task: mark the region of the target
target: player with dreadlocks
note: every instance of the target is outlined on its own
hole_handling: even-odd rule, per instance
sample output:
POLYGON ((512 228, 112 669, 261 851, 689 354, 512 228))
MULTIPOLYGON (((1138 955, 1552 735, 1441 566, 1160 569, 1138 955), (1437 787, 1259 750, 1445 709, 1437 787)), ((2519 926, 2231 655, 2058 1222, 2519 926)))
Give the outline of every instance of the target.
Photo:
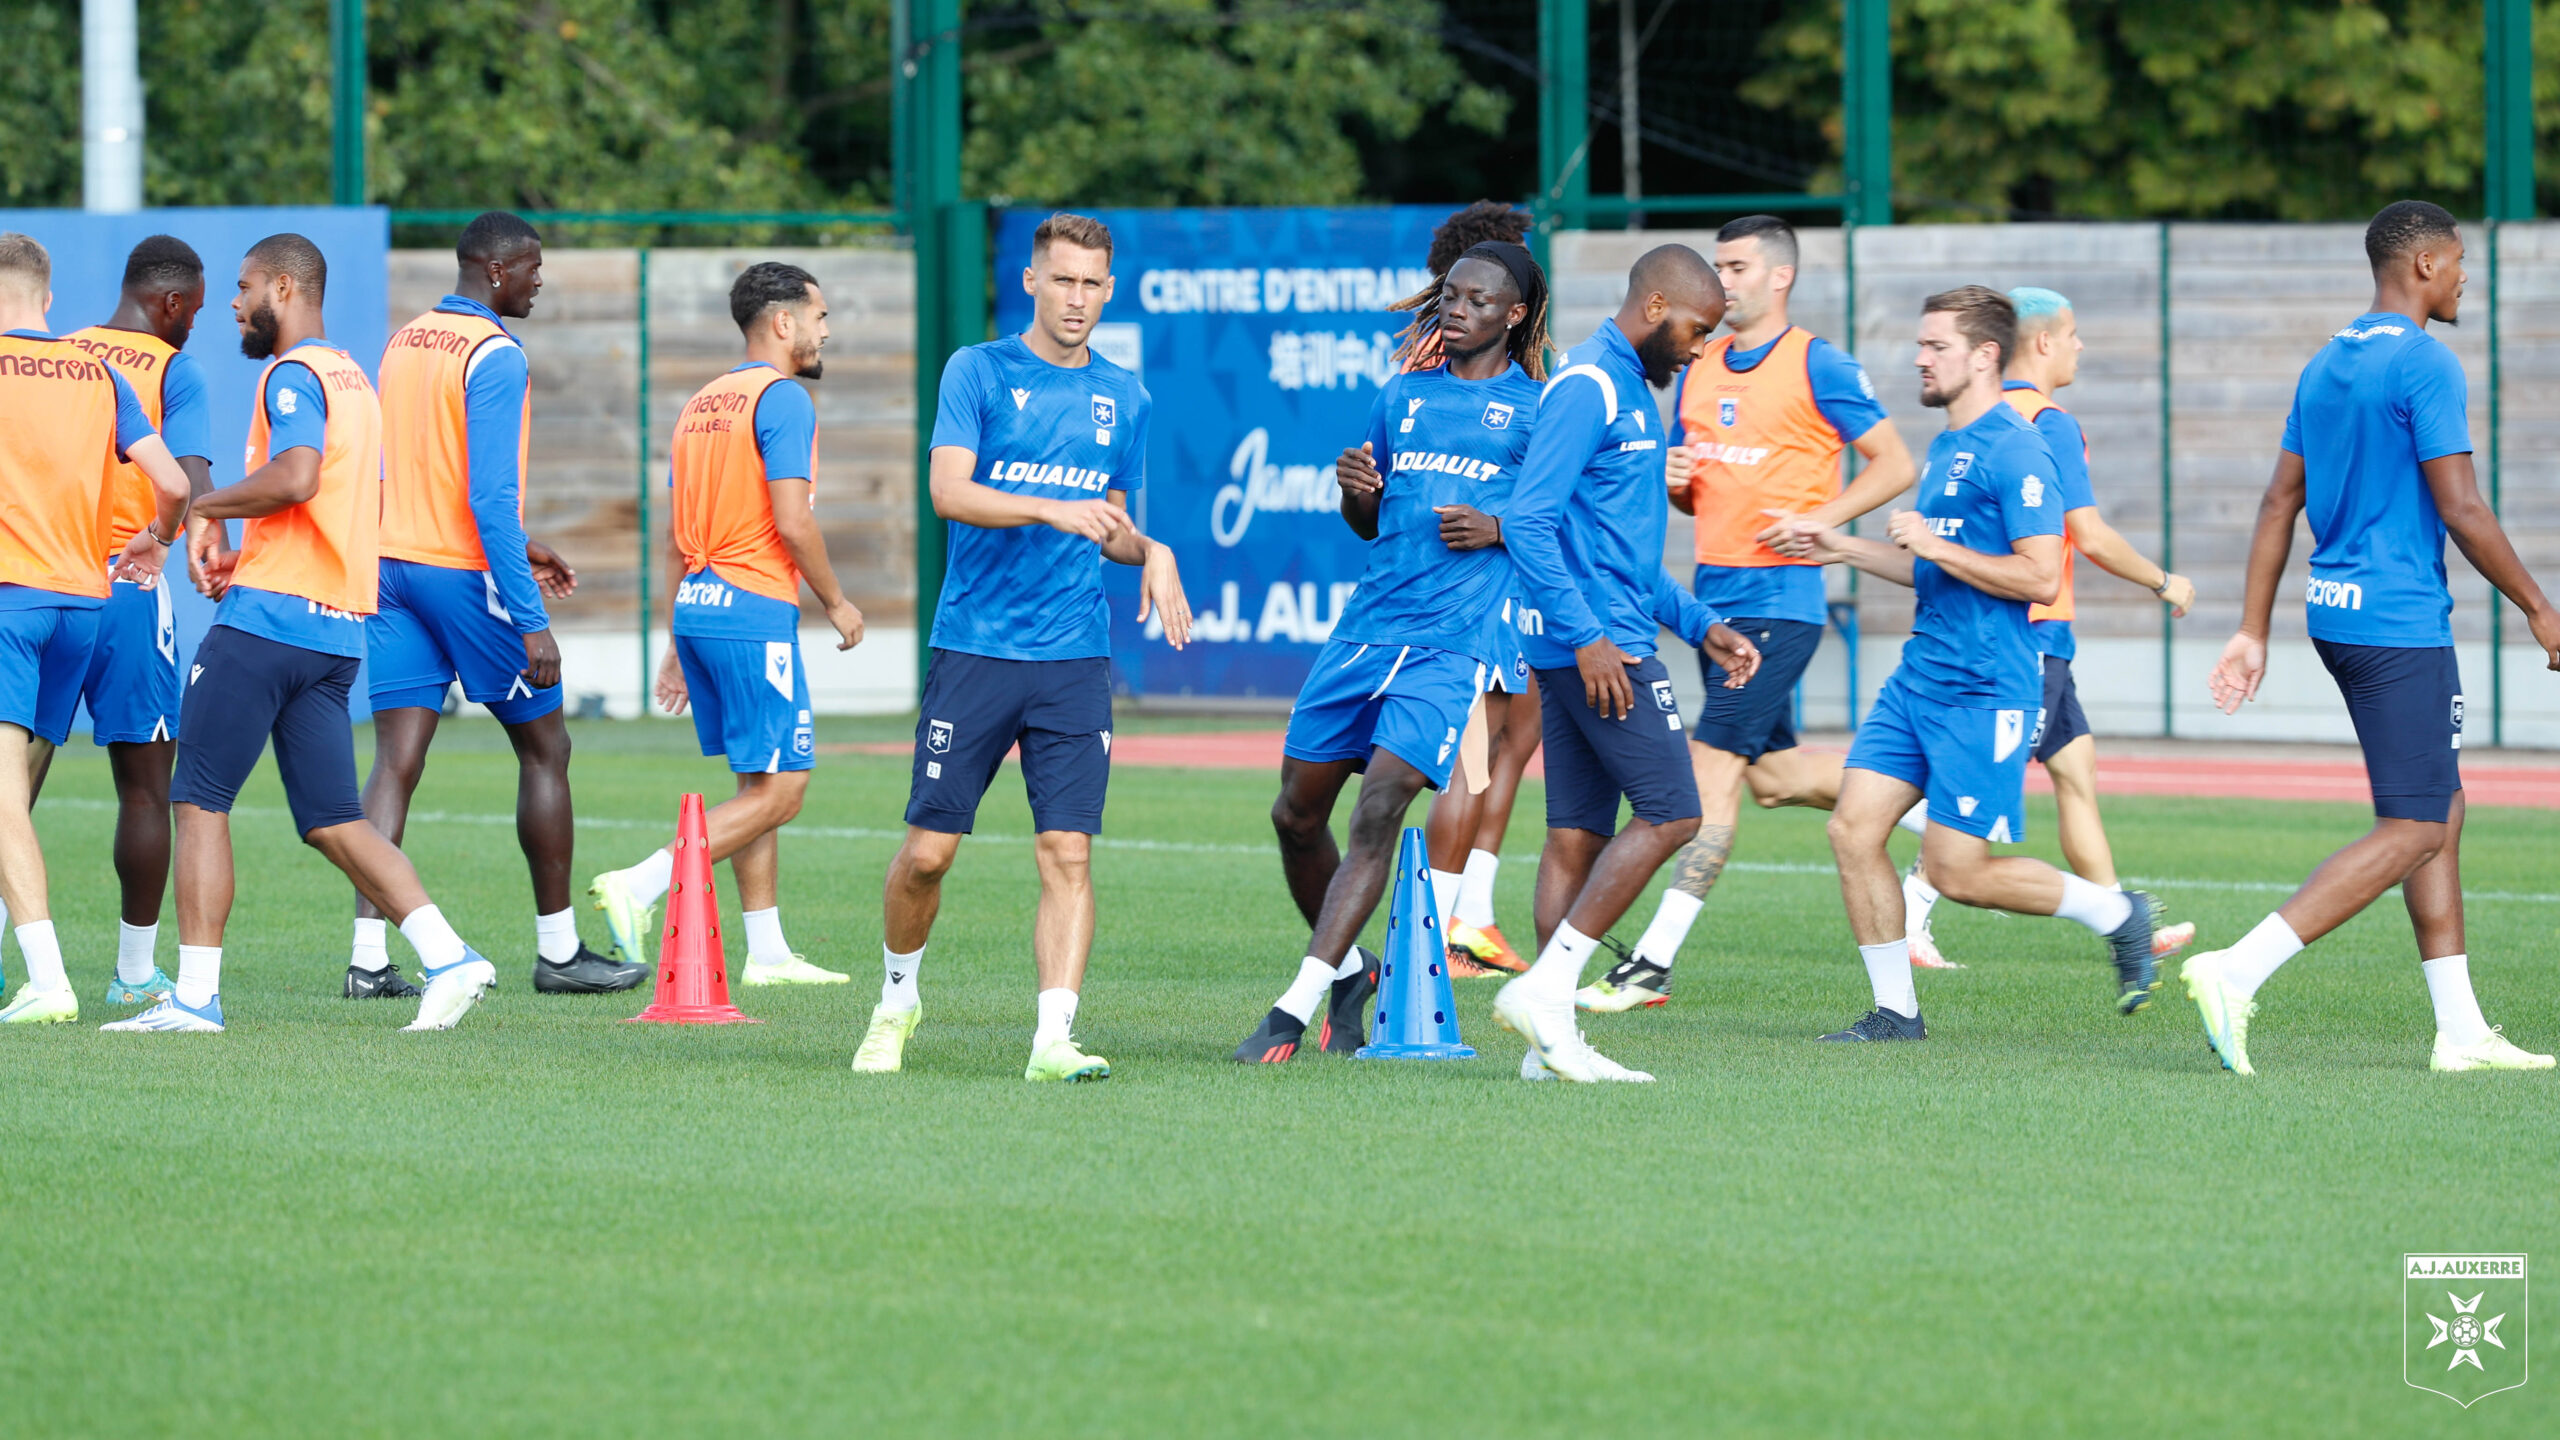
MULTIPOLYGON (((1320 1003, 1326 1006, 1317 1048, 1347 1054, 1365 1044, 1364 1008, 1377 989, 1378 959, 1353 943, 1383 895, 1406 812, 1422 788, 1445 788, 1469 713, 1497 670, 1518 674, 1513 572, 1496 517, 1506 508, 1541 390, 1546 280, 1528 252, 1514 242, 1492 241, 1471 246, 1449 267, 1436 299, 1405 331, 1399 361, 1434 356, 1425 368, 1402 369, 1381 387, 1363 443, 1345 450, 1336 464, 1344 518, 1374 546, 1359 585, 1299 694, 1286 737, 1280 793, 1273 810, 1288 886, 1314 931, 1296 977, 1233 1057, 1243 1063, 1284 1063, 1296 1053, 1320 1003), (1328 824, 1337 797, 1354 772, 1365 772, 1346 856, 1337 849, 1328 824)), ((1443 928, 1458 886, 1436 886, 1443 928)))

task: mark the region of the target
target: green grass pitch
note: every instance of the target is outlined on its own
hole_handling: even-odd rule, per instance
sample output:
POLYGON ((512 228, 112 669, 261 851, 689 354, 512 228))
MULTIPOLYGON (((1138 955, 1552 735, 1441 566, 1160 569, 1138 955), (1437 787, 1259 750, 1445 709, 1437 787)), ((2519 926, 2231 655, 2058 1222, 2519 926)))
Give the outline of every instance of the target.
MULTIPOLYGON (((1304 938, 1269 846, 1271 775, 1122 769, 1095 864, 1103 915, 1079 1033, 1116 1067, 1107 1086, 1026 1087, 1033 879, 1019 779, 1006 771, 950 884, 906 1074, 858 1078, 846 1068, 876 986, 878 888, 905 795, 903 759, 827 755, 784 851, 784 920, 801 950, 858 978, 845 989, 741 993, 760 1026, 626 1027, 647 993, 594 1001, 531 994, 529 899, 510 828, 514 770, 493 727, 455 723, 434 753, 408 846, 443 909, 500 964, 504 987, 452 1035, 396 1034, 412 1006, 337 999, 350 915, 344 883, 291 839, 270 766, 245 795, 223 1037, 100 1035, 114 919, 106 766, 85 742, 66 748, 39 816, 84 1024, 0 1033, 0 1435, 1931 1436, 1951 1435, 2548 1436, 2560 1429, 2560 1376, 2461 1409, 2401 1383, 2399 1254, 2427 1250, 2526 1251, 2560 1264, 2560 1077, 2426 1073, 2431 1023, 2404 916, 2386 903, 2291 964, 2262 996, 2253 1084, 2219 1073, 2174 982, 2146 1014, 2116 1019, 2098 945, 2072 925, 1942 910, 1940 941, 1970 970, 1919 977, 1931 1041, 1869 1050, 1808 1043, 1867 1007, 1816 814, 1756 814, 1683 962, 1672 1007, 1590 1024, 1606 1051, 1662 1077, 1654 1087, 1523 1086, 1483 981, 1459 988, 1474 1063, 1231 1065, 1225 1057, 1292 972, 1304 938)), ((2365 821, 2360 807, 2122 798, 2108 808, 2120 862, 2225 944, 2365 821)), ((2475 810, 2466 848, 2475 975, 2491 1018, 2534 1049, 2560 1044, 2555 815, 2475 810)), ((580 874, 635 860, 671 827, 681 790, 728 788, 680 725, 579 725, 580 874)), ((1523 938, 1541 802, 1531 787, 1503 874, 1503 920, 1523 938)), ((886 721, 835 723, 828 740, 905 734, 886 721)), ((2036 801, 2032 850, 2051 854, 2051 807, 2036 801)))

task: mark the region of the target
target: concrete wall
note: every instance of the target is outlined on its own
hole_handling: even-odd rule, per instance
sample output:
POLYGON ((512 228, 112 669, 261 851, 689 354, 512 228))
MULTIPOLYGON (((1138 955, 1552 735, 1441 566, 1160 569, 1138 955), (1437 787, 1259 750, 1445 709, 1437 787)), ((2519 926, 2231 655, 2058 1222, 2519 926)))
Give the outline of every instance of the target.
MULTIPOLYGON (((2077 383, 2060 396, 2086 426, 2100 511, 2147 555, 2162 558, 2165 513, 2173 564, 2198 584, 2197 610, 2164 632, 2162 608, 2145 592, 2082 563, 2077 568, 2082 696, 2100 733, 2299 739, 2350 739, 2335 692, 2305 640, 2298 585, 2310 544, 2304 527, 2275 612, 2274 660, 2261 700, 2233 719, 2211 710, 2203 681, 2236 623, 2248 538, 2300 368, 2337 326, 2363 311, 2372 293, 2358 226, 2136 225, 1897 226, 1856 231, 1856 351, 1915 453, 1943 423, 1918 404, 1910 344, 1922 296, 1957 284, 2046 285, 2072 297, 2086 347, 2077 383), (2161 414, 2163 340, 2168 348, 2170 414, 2161 414)), ((2560 583, 2560 223, 2506 225, 2498 237, 2501 510, 2529 566, 2560 583)), ((1712 231, 1562 234, 1555 247, 1559 339, 1579 342, 1619 303, 1627 266, 1644 248, 1673 239, 1711 251, 1712 231)), ((2503 618, 2506 743, 2560 746, 2560 692, 2512 607, 2503 618)), ((2435 329, 2466 364, 2482 485, 2490 483, 2490 265, 2485 235, 2473 231, 2465 324, 2435 329)), ((2473 743, 2487 743, 2492 685, 2486 583, 2448 550, 2473 743)), ((1837 343, 1846 332, 1847 290, 1840 231, 1806 231, 1794 318, 1837 343)), ((1869 581, 1859 587, 1862 698, 1888 675, 1910 620, 1909 592, 1869 581)), ((1825 727, 1845 721, 1846 656, 1829 644, 1805 683, 1805 720, 1825 727)), ((1675 514, 1668 562, 1685 577, 1692 557, 1684 518, 1675 514)))

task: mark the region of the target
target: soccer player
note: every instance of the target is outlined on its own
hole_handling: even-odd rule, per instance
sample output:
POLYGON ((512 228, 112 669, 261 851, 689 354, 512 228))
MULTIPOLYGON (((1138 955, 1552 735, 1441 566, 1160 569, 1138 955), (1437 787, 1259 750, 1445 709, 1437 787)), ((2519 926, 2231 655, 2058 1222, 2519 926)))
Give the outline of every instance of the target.
POLYGON ((1099 561, 1141 566, 1139 620, 1157 614, 1170 645, 1186 646, 1192 621, 1171 549, 1144 536, 1127 512, 1128 494, 1144 485, 1151 400, 1139 379, 1089 348, 1092 329, 1113 293, 1111 232, 1091 217, 1056 213, 1037 227, 1021 283, 1034 302, 1034 322, 1024 333, 962 349, 943 370, 931 448, 930 496, 950 530, 947 571, 931 633, 903 842, 884 883, 884 985, 853 1067, 868 1073, 895 1071, 921 1013, 916 976, 957 850, 1006 752, 1019 744, 1041 888, 1033 935, 1037 1021, 1025 1078, 1034 1082, 1107 1080, 1108 1061, 1082 1052, 1070 1035, 1096 923, 1089 857, 1107 793, 1111 715, 1108 620, 1099 561))
POLYGON ((1788 308, 1798 271, 1799 249, 1794 229, 1777 217, 1755 214, 1729 222, 1718 232, 1715 265, 1727 297, 1726 330, 1679 378, 1677 412, 1685 442, 1665 466, 1672 504, 1696 517, 1694 593, 1751 640, 1763 659, 1751 686, 1729 689, 1711 655, 1699 654, 1706 696, 1688 747, 1702 807, 1698 833, 1677 856, 1674 879, 1632 953, 1577 997, 1582 1009, 1612 1013, 1667 1002, 1676 954, 1731 856, 1745 788, 1758 805, 1832 807, 1840 790, 1843 756, 1798 748, 1792 717, 1796 689, 1823 636, 1828 614, 1822 567, 1777 553, 1765 540, 1775 514, 1801 514, 1825 526, 1840 526, 1886 503, 1910 487, 1914 470, 1906 447, 1856 359, 1790 321, 1788 308), (1841 485, 1841 454, 1852 447, 1867 463, 1853 484, 1841 485))
POLYGON ((1574 997, 1585 960, 1666 858, 1698 832, 1698 793, 1683 752, 1681 722, 1655 639, 1667 621, 1691 644, 1703 644, 1735 686, 1749 681, 1760 659, 1752 644, 1677 585, 1661 567, 1666 519, 1664 433, 1649 387, 1667 384, 1681 365, 1698 359, 1726 306, 1709 262, 1684 245, 1649 250, 1631 269, 1625 301, 1593 338, 1572 349, 1543 392, 1504 533, 1526 601, 1543 615, 1543 631, 1524 637, 1528 660, 1539 676, 1547 766, 1548 831, 1537 884, 1538 960, 1497 993, 1495 1019, 1529 1041, 1523 1074, 1579 1081, 1650 1081, 1593 1050, 1574 1026, 1574 997), (1622 833, 1616 829, 1621 795, 1631 803, 1635 819, 1622 833))
MULTIPOLYGON (((1469 783, 1442 786, 1432 802, 1426 827, 1436 893, 1456 892, 1448 928, 1450 974, 1461 978, 1519 971, 1527 968, 1498 928, 1494 905, 1501 850, 1527 764, 1541 744, 1536 684, 1519 649, 1518 633, 1531 619, 1513 596, 1514 633, 1504 643, 1510 658, 1487 669, 1482 703, 1470 722, 1480 734, 1463 733, 1457 770, 1469 783)), ((1524 245, 1534 217, 1508 203, 1483 200, 1450 215, 1434 231, 1426 263, 1434 277, 1445 277, 1465 252, 1486 241, 1524 245)), ((1442 297, 1437 281, 1432 287, 1396 307, 1434 313, 1442 297)), ((1405 364, 1408 369, 1427 369, 1439 359, 1423 337, 1405 364)), ((1543 353, 1531 374, 1543 379, 1543 353)))
MULTIPOLYGON (((180 690, 169 585, 118 578, 97 617, 97 641, 80 693, 93 721, 93 743, 107 747, 118 804, 112 855, 122 895, 117 960, 104 997, 109 1005, 150 1004, 175 988, 156 960, 159 925, 171 864, 169 791, 180 690)), ((65 337, 124 377, 198 497, 210 491, 210 406, 200 365, 183 350, 205 298, 203 262, 190 245, 174 236, 154 235, 129 251, 118 305, 109 319, 65 337)), ((106 554, 109 563, 157 515, 157 494, 139 468, 119 466, 106 554)), ((52 755, 47 746, 36 768, 35 791, 40 795, 52 755)))
POLYGON ((2452 641, 2443 548, 2447 532, 2473 566, 2526 615, 2533 637, 2560 671, 2560 618, 2477 490, 2466 417, 2467 385, 2457 357, 2425 327, 2456 322, 2465 279, 2463 242, 2453 215, 2429 202, 2398 201, 2377 213, 2364 236, 2376 290, 2369 310, 2336 332, 2302 372, 2250 550, 2241 623, 2209 678, 2214 701, 2228 714, 2256 695, 2266 673, 2269 620, 2297 518, 2307 509, 2314 539, 2306 595, 2307 630, 2343 696, 2364 754, 2377 819, 2369 833, 2326 859, 2288 900, 2229 949, 2192 956, 2181 973, 2223 1067, 2241 1076, 2255 1073, 2246 1047, 2255 994, 2285 961, 2400 885, 2436 1020, 2432 1070, 2550 1069, 2554 1057, 2522 1051, 2486 1022, 2469 978, 2458 864, 2465 799, 2457 767, 2465 707, 2452 641))
MULTIPOLYGON (((1363 443, 1345 450, 1336 462, 1345 520, 1373 545, 1358 587, 1307 677, 1291 714, 1273 820, 1290 889, 1314 930, 1298 974, 1232 1058, 1244 1063, 1284 1063, 1296 1053, 1319 1002, 1327 1003, 1317 1048, 1349 1055, 1365 1044, 1364 1006, 1377 989, 1377 957, 1353 944, 1386 890, 1409 804, 1426 787, 1446 792, 1461 736, 1490 670, 1519 661, 1512 568, 1499 534, 1529 439, 1544 375, 1545 280, 1525 247, 1490 241, 1469 250, 1446 271, 1438 304, 1407 330, 1402 354, 1436 348, 1439 364, 1392 375, 1377 393, 1363 443), (1355 771, 1363 774, 1346 857, 1337 851, 1329 821, 1339 793, 1355 771)), ((1461 877, 1433 876, 1439 932, 1446 936, 1461 877)))
MULTIPOLYGON (((814 760, 811 702, 798 640, 798 591, 805 581, 847 651, 864 637, 864 616, 842 593, 813 510, 818 436, 814 400, 794 378, 819 379, 830 311, 816 279, 796 265, 767 261, 744 269, 730 289, 730 310, 745 339, 745 360, 695 393, 677 418, 671 469, 674 552, 670 647, 655 684, 660 704, 677 715, 691 705, 702 754, 725 755, 736 778, 736 794, 706 812, 710 858, 732 862, 750 952, 740 980, 748 985, 849 983, 849 974, 817 967, 789 948, 779 914, 778 832, 802 807, 814 760)), ((635 866, 598 875, 590 889, 626 962, 646 963, 643 947, 656 904, 672 883, 673 852, 661 847, 635 866)))
POLYGON ((242 260, 232 306, 245 356, 266 361, 250 423, 245 478, 198 501, 189 542, 199 587, 222 603, 195 657, 182 704, 171 796, 175 813, 180 968, 172 994, 150 1009, 102 1029, 141 1032, 219 1032, 225 1027, 219 987, 224 931, 235 895, 229 811, 271 738, 296 831, 397 923, 420 957, 425 984, 411 1031, 450 1030, 496 979, 493 965, 463 942, 433 903, 405 855, 366 820, 358 793, 347 698, 365 651, 365 623, 376 607, 382 460, 380 403, 359 364, 324 338, 325 259, 306 237, 286 232, 258 241, 242 260), (219 553, 210 530, 233 518, 248 521, 237 552, 219 553))
MULTIPOLYGON (((559 656, 542 598, 572 593, 576 576, 549 548, 527 538, 520 519, 529 415, 529 371, 525 353, 504 322, 529 316, 541 287, 542 247, 537 231, 513 213, 488 212, 472 220, 460 236, 455 291, 392 335, 380 366, 384 464, 379 611, 369 625, 369 681, 377 747, 363 798, 368 819, 397 845, 452 683, 500 721, 519 762, 517 834, 531 873, 536 913, 533 988, 544 993, 612 993, 639 985, 647 969, 598 954, 580 942, 571 897, 574 827, 568 772, 571 744, 561 711, 559 656)), ((349 999, 415 995, 388 956, 385 920, 359 895, 344 993, 349 999)))
POLYGON ((0 1012, 0 1023, 70 1023, 79 1013, 50 914, 46 865, 30 815, 34 780, 53 747, 66 740, 113 577, 155 584, 188 502, 188 483, 125 376, 46 329, 52 298, 50 257, 41 244, 26 235, 0 231, 0 898, 13 918, 28 977, 0 1012), (106 539, 125 505, 126 463, 147 479, 150 506, 119 552, 108 556, 106 539))
MULTIPOLYGON (((2069 299, 2051 289, 2024 287, 2008 292, 2018 315, 2017 352, 2006 361, 2004 397, 2047 438, 2063 502, 2067 542, 2056 601, 2030 607, 2030 623, 2044 672, 2043 727, 2031 758, 2045 767, 2054 786, 2060 846, 2071 871, 2100 885, 2121 889, 2097 805, 2094 742, 2076 692, 2073 571, 2075 553, 2085 554, 2102 569, 2151 591, 2182 618, 2195 597, 2192 582, 2149 560, 2099 515, 2090 479, 2086 438, 2076 418, 2051 399, 2055 391, 2073 383, 2082 347, 2069 299)), ((1916 859, 1904 876, 1906 931, 1916 966, 1951 969, 1934 944, 1928 921, 1938 893, 1926 879, 1925 865, 1916 859)), ((2154 957, 2164 957, 2193 941, 2193 923, 2154 928, 2154 957)))
POLYGON ((2028 419, 2001 399, 2002 360, 2017 349, 2015 309, 2005 295, 1968 285, 1924 300, 1916 357, 1922 404, 1946 411, 1946 428, 1932 442, 1919 481, 1918 509, 1893 512, 1888 543, 1854 538, 1805 516, 1787 521, 1780 548, 1846 564, 1917 591, 1911 640, 1853 742, 1829 831, 1851 928, 1873 988, 1874 1008, 1829 1041, 1925 1040, 1903 921, 1903 897, 1886 841, 1917 799, 1928 803, 1922 854, 1940 890, 1966 904, 2076 920, 2109 941, 2118 975, 2117 1012, 2128 1016, 2146 1005, 2157 982, 2149 896, 2107 888, 2025 856, 1993 857, 1989 845, 2024 838, 2023 781, 2044 683, 2027 610, 2059 593, 2064 501, 2049 446, 2028 419))

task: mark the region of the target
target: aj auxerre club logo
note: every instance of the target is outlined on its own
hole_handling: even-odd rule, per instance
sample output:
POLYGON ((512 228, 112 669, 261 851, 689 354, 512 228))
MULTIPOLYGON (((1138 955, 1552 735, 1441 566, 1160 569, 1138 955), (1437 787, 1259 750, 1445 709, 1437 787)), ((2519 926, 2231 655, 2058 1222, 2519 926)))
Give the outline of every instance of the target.
POLYGON ((1961 481, 1967 474, 1975 458, 1974 452, 1960 451, 1954 455, 1947 472, 1947 478, 1950 483, 1961 481))
POLYGON ((926 746, 930 753, 943 754, 949 751, 953 737, 953 728, 950 722, 936 719, 929 722, 926 746))
POLYGON ((1098 427, 1110 427, 1116 425, 1116 413, 1115 402, 1109 397, 1094 395, 1091 399, 1093 422, 1098 427))
POLYGON ((2409 1386, 2445 1396, 2466 1409, 2490 1395, 2523 1386, 2529 1378, 2527 1255, 2521 1254, 2409 1254, 2403 1256, 2403 1374, 2409 1386))
POLYGON ((1485 428, 1495 430, 1509 429, 1514 415, 1514 407, 1508 404, 1499 402, 1489 402, 1482 416, 1482 423, 1485 428))
POLYGON ((1730 428, 1738 423, 1738 397, 1723 396, 1718 398, 1718 422, 1721 427, 1730 428))

